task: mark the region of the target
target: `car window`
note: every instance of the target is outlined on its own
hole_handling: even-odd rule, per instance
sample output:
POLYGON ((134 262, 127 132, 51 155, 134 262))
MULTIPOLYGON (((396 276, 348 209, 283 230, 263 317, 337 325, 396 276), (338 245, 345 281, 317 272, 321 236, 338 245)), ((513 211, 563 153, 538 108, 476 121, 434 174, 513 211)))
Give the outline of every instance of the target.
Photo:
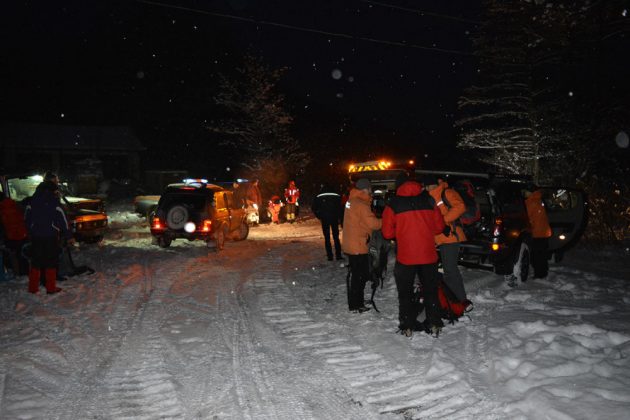
POLYGON ((13 200, 17 201, 21 201, 28 197, 33 195, 38 185, 40 184, 41 180, 36 180, 31 177, 26 178, 14 178, 8 179, 8 189, 9 195, 13 200))
POLYGON ((206 201, 204 195, 194 194, 171 194, 165 195, 160 199, 160 207, 167 208, 174 204, 183 204, 193 208, 198 211, 203 211, 205 206, 206 201))
POLYGON ((543 202, 547 211, 552 212, 574 209, 578 204, 579 194, 574 191, 569 191, 565 189, 543 189, 543 202))
POLYGON ((224 194, 220 192, 216 192, 214 196, 215 196, 216 206, 217 209, 221 209, 226 207, 225 202, 224 194))
POLYGON ((524 199, 521 193, 521 189, 520 185, 510 184, 500 184, 495 188, 497 197, 500 200, 502 212, 508 214, 520 213, 525 211, 524 199))
POLYGON ((225 191, 223 194, 223 198, 228 207, 232 209, 236 209, 240 207, 234 202, 234 195, 229 191, 225 191))

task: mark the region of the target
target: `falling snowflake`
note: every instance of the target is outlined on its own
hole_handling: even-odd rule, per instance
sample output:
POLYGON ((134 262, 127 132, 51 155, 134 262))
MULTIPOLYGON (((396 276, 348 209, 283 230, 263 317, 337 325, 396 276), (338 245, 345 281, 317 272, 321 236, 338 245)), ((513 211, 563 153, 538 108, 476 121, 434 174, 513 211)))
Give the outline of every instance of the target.
POLYGON ((341 70, 339 69, 333 69, 331 73, 332 78, 336 80, 340 80, 343 75, 341 70))

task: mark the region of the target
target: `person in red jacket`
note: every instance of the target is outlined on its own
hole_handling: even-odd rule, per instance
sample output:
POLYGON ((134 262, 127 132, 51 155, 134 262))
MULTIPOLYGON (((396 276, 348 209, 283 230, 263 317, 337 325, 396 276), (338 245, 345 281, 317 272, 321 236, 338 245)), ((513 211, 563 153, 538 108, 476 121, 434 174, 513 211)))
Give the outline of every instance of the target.
POLYGON ((438 335, 443 325, 438 309, 437 287, 438 283, 438 257, 434 241, 434 237, 445 230, 443 218, 433 199, 420 183, 407 178, 405 173, 397 179, 397 189, 396 194, 385 207, 382 217, 382 231, 384 239, 395 239, 397 243, 397 252, 394 273, 398 293, 399 307, 399 328, 404 335, 411 336, 413 330, 422 330, 434 335, 438 335), (424 323, 418 322, 419 306, 414 297, 414 283, 416 275, 420 276, 424 297, 426 319, 424 323))
POLYGON ((0 221, 5 241, 5 245, 9 255, 13 273, 16 276, 21 274, 20 270, 19 257, 21 250, 27 239, 27 231, 23 213, 15 201, 7 197, 4 192, 0 191, 0 221))
POLYGON ((524 190, 525 203, 532 235, 531 249, 532 265, 534 269, 534 278, 545 278, 548 274, 548 255, 549 239, 552 235, 552 232, 542 198, 542 194, 540 190, 532 191, 524 190))
POLYGON ((300 195, 300 190, 296 186, 295 181, 290 181, 288 187, 284 191, 284 195, 287 203, 286 210, 286 218, 288 222, 293 223, 295 220, 296 207, 299 205, 298 202, 300 195))

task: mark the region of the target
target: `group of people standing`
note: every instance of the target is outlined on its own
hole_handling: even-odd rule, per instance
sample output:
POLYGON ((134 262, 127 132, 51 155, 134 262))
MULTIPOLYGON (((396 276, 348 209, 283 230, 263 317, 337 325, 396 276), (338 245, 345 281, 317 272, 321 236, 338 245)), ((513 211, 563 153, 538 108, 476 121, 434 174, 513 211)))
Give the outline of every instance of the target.
MULTIPOLYGON (((433 175, 427 175, 418 181, 403 171, 396 180, 396 194, 387 203, 380 219, 372 212, 372 190, 370 180, 363 178, 356 182, 346 201, 329 187, 325 185, 314 201, 312 209, 321 222, 328 261, 333 259, 332 239, 337 260, 343 259, 342 250, 349 258, 350 281, 348 291, 349 311, 361 313, 371 309, 364 304, 364 287, 370 279, 369 242, 379 229, 384 239, 397 241, 394 274, 398 295, 399 319, 399 329, 405 336, 411 336, 414 331, 422 331, 437 336, 443 326, 438 298, 438 287, 441 283, 464 308, 470 305, 458 265, 460 243, 467 240, 460 217, 466 212, 466 205, 459 193, 444 180, 433 175), (423 322, 417 320, 423 309, 426 314, 423 322), (343 224, 343 234, 340 242, 339 236, 339 224, 343 224), (423 298, 421 304, 416 290, 421 288, 423 298), (441 262, 443 274, 438 272, 438 262, 441 262)), ((543 205, 540 192, 523 191, 532 233, 532 264, 534 268, 534 277, 545 277, 547 273, 547 246, 551 231, 543 205)))
POLYGON ((0 192, 0 216, 2 231, 2 236, 11 259, 13 272, 17 275, 20 271, 19 256, 26 242, 30 240, 30 259, 28 291, 32 293, 38 293, 41 281, 44 285, 48 294, 58 293, 62 289, 56 285, 58 276, 59 258, 61 251, 61 241, 71 245, 75 242, 60 200, 59 183, 58 177, 53 173, 47 171, 43 181, 37 187, 34 194, 26 203, 23 214, 16 202, 0 192))
MULTIPOLYGON (((286 207, 286 220, 291 223, 295 222, 297 211, 299 205, 300 191, 292 179, 288 184, 284 191, 284 201, 277 195, 273 195, 267 203, 267 208, 271 217, 271 222, 278 224, 280 221, 280 212, 283 207, 286 207)), ((235 201, 247 210, 256 213, 256 220, 259 220, 260 211, 262 208, 262 196, 258 179, 254 179, 244 187, 238 182, 234 180, 232 189, 235 201)))

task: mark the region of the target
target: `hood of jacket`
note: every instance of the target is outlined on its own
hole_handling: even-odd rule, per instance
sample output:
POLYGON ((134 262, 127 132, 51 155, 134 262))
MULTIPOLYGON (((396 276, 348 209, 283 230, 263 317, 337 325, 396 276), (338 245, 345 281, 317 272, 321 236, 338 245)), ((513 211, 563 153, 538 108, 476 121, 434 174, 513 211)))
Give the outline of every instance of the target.
POLYGON ((349 198, 350 201, 358 199, 364 202, 368 205, 372 204, 371 203, 371 199, 370 194, 369 194, 363 190, 359 190, 359 189, 354 188, 350 191, 349 198))
POLYGON ((396 195, 401 196, 415 196, 420 194, 423 190, 423 185, 415 181, 406 181, 396 190, 396 195))

